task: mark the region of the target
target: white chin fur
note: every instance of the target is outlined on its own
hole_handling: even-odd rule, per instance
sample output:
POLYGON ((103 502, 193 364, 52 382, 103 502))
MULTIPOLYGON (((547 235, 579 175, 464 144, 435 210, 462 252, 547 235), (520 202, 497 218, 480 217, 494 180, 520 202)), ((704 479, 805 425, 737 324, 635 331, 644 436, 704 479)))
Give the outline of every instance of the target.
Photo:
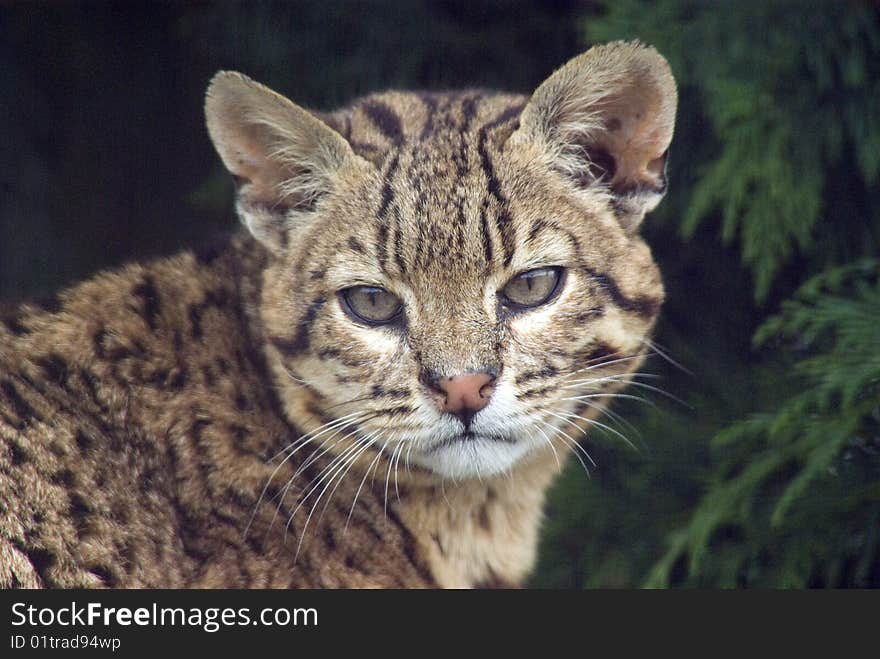
POLYGON ((491 477, 507 471, 528 452, 531 443, 527 441, 505 442, 488 439, 476 438, 443 445, 438 448, 422 452, 414 452, 411 458, 412 462, 431 470, 442 477, 458 480, 491 477))

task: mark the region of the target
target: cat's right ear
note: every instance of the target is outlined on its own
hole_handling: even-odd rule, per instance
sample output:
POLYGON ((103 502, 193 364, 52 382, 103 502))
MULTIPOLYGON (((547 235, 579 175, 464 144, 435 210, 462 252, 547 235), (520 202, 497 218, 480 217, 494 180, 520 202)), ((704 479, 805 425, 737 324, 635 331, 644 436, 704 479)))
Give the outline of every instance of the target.
POLYGON ((207 126, 211 139, 223 162, 238 184, 237 209, 240 218, 254 236, 276 254, 285 249, 290 228, 311 214, 321 197, 333 189, 341 170, 358 160, 348 142, 334 130, 307 111, 266 87, 237 72, 219 72, 212 80, 206 93, 205 108, 207 126))

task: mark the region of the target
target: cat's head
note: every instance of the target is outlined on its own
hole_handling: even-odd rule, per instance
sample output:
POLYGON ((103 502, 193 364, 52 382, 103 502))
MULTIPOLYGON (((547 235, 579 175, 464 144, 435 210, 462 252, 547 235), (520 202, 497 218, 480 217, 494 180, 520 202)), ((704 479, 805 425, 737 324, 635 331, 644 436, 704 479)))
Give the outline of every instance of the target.
POLYGON ((672 135, 677 98, 675 84, 666 61, 653 49, 636 43, 616 43, 592 49, 559 69, 528 98, 475 91, 447 94, 388 93, 370 96, 335 114, 311 113, 238 73, 218 73, 208 91, 206 107, 209 132, 224 162, 238 182, 237 210, 243 223, 272 255, 263 280, 261 314, 279 394, 292 420, 315 431, 312 444, 368 462, 379 453, 450 478, 482 477, 505 472, 531 454, 565 451, 639 365, 663 298, 662 280, 637 227, 664 194, 666 154, 672 135))

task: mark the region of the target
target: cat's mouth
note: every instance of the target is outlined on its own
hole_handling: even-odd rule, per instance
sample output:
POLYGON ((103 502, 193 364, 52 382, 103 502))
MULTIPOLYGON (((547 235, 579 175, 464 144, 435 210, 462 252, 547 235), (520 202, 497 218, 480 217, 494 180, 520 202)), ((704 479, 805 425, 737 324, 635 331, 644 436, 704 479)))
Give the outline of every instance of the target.
POLYGON ((504 435, 477 433, 469 430, 444 439, 427 448, 425 452, 430 454, 459 444, 468 444, 482 441, 507 443, 512 444, 516 442, 516 439, 510 436, 504 435))

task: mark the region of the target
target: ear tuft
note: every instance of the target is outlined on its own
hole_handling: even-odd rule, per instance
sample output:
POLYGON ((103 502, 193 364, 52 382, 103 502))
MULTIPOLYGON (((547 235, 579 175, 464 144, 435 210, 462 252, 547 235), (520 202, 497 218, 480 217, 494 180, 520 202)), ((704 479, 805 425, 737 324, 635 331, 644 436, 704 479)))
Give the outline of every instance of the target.
POLYGON ((665 163, 673 132, 677 102, 676 84, 667 62, 654 48, 635 42, 615 42, 595 47, 570 61, 554 73, 535 91, 523 112, 518 139, 536 140, 548 150, 554 167, 581 187, 601 186, 610 190, 615 211, 622 224, 629 230, 638 226, 644 215, 658 204, 666 189, 665 163))
POLYGON ((205 109, 208 131, 222 161, 237 183, 238 191, 237 208, 242 221, 256 237, 276 251, 283 248, 289 223, 297 219, 297 214, 308 213, 321 196, 332 190, 339 170, 355 158, 350 145, 336 132, 313 115, 270 89, 237 72, 221 71, 213 77, 206 94, 205 109))

